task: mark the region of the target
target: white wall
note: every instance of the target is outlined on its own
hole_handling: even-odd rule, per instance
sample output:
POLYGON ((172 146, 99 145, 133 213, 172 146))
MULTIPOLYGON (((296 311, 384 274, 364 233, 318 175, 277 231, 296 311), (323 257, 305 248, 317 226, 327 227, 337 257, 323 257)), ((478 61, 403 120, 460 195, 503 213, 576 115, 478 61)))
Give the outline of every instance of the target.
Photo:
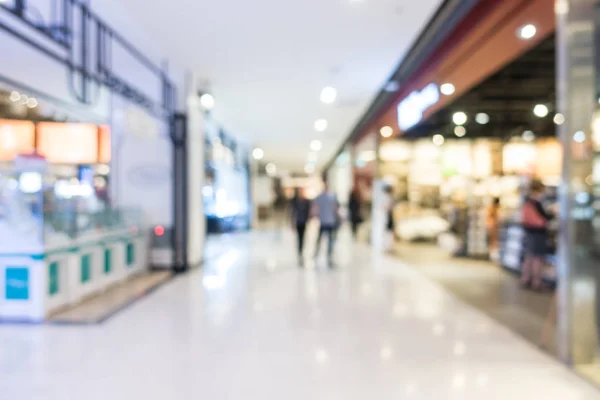
POLYGON ((166 122, 150 116, 137 106, 131 104, 118 96, 114 96, 113 106, 115 111, 112 122, 113 148, 111 167, 111 193, 114 206, 122 208, 142 208, 148 224, 169 227, 173 225, 173 196, 172 143, 169 137, 168 126, 166 122))
POLYGON ((188 101, 188 137, 187 141, 188 145, 188 183, 187 187, 188 193, 188 264, 192 266, 201 262, 203 258, 203 254, 205 238, 206 222, 204 211, 202 190, 204 185, 205 173, 204 146, 205 122, 204 110, 201 108, 198 96, 190 94, 188 101))

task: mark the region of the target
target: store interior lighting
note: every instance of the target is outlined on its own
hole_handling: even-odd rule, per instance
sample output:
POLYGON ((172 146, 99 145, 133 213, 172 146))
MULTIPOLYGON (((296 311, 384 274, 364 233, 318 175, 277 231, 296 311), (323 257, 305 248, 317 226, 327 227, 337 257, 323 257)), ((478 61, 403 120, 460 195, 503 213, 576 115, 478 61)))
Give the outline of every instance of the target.
POLYGON ((554 117, 554 119, 553 120, 556 125, 561 125, 565 122, 565 118, 563 114, 559 113, 557 113, 554 117))
POLYGON ((337 97, 337 91, 334 87, 329 86, 322 89, 320 97, 322 103, 326 104, 330 104, 334 103, 337 97))
POLYGON ((215 101, 214 97, 210 94, 208 93, 204 93, 200 98, 200 102, 202 106, 203 107, 208 110, 209 110, 213 109, 215 105, 215 101))
POLYGON ((266 171, 268 175, 272 177, 276 175, 277 173, 277 168, 275 164, 273 163, 268 163, 265 168, 266 171))
POLYGON ((319 140, 312 140, 310 144, 310 149, 315 152, 317 152, 321 150, 323 145, 322 146, 322 142, 319 140))
POLYGON ((490 119, 489 115, 485 113, 479 113, 477 114, 475 119, 478 124, 484 125, 488 123, 490 119))
POLYGON ((466 134, 466 130, 464 126, 457 126, 454 128, 454 132, 457 137, 464 137, 466 134))
POLYGON ((547 106, 543 104, 537 104, 534 108, 534 110, 533 111, 536 116, 540 118, 543 118, 547 116, 549 112, 549 110, 547 106))
POLYGON ((531 141, 535 140, 535 133, 530 130, 525 130, 522 135, 522 139, 527 142, 533 142, 531 141))
POLYGON ((445 140, 445 139, 441 134, 437 134, 433 136, 433 142, 436 146, 440 146, 444 144, 445 140))
POLYGON ((459 125, 463 125, 468 121, 468 117, 466 113, 462 112, 457 112, 453 114, 453 120, 454 124, 459 125))
POLYGON ((522 39, 525 40, 529 40, 533 38, 536 34, 537 32, 537 28, 532 24, 528 24, 521 27, 518 32, 518 36, 522 39))
POLYGON ((308 161, 312 163, 315 163, 318 159, 318 153, 314 152, 310 152, 308 155, 308 161))
POLYGON ((12 91, 9 98, 11 102, 17 102, 21 99, 21 95, 16 91, 12 91))
POLYGON ((260 148, 255 148, 252 153, 252 155, 255 160, 259 160, 263 159, 264 155, 264 151, 260 148))
POLYGON ((573 136, 573 140, 578 143, 583 143, 585 140, 586 136, 584 132, 580 130, 580 131, 575 132, 575 133, 573 136))
POLYGON ((454 94, 455 90, 455 86, 453 84, 449 83, 445 83, 440 86, 440 92, 445 95, 448 96, 454 94))
POLYGON ((314 129, 318 132, 322 132, 326 131, 328 127, 328 123, 326 119, 320 118, 321 119, 317 119, 314 124, 314 129))
POLYGON ((32 108, 34 108, 38 106, 38 100, 32 97, 28 99, 27 103, 27 107, 32 108))
POLYGON ((380 133, 382 137, 387 138, 391 137, 393 135, 394 131, 390 126, 385 126, 380 129, 380 133))

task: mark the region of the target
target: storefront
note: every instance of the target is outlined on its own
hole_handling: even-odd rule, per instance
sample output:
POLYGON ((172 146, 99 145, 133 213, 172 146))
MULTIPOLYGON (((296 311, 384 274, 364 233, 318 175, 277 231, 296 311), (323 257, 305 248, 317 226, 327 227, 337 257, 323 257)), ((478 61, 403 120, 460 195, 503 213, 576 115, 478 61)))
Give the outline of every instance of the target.
MULTIPOLYGON (((418 43, 396 75, 396 85, 386 85, 378 99, 389 99, 374 103, 353 133, 350 141, 357 149, 367 140, 379 142, 376 153, 356 151, 357 178, 373 170, 374 181, 392 185, 395 195, 395 232, 402 240, 435 240, 455 256, 488 259, 512 272, 520 273, 523 260, 522 206, 530 181, 539 179, 545 184, 544 208, 557 212, 558 218, 549 225, 549 250, 545 278, 548 283, 558 283, 557 296, 558 312, 554 313, 552 296, 546 296, 549 327, 556 316, 556 354, 588 377, 600 382, 594 374, 598 332, 598 275, 593 272, 598 263, 596 222, 597 140, 597 48, 597 1, 492 1, 482 0, 473 5, 433 48, 418 43), (489 209, 497 200, 500 208, 497 231, 490 232, 489 209), (490 238, 498 238, 497 251, 490 247, 490 238)), ((434 20, 431 25, 441 30, 442 22, 434 20)), ((543 333, 537 331, 536 343, 543 333)))
POLYGON ((39 16, 53 26, 48 31, 29 20, 31 13, 25 1, 0 5, 0 39, 7 54, 20 54, 3 65, 0 72, 0 320, 38 322, 148 270, 148 265, 154 262, 170 268, 177 264, 184 265, 176 258, 183 252, 173 251, 168 259, 158 260, 150 249, 151 238, 173 226, 173 147, 170 132, 170 120, 173 113, 173 88, 166 74, 96 16, 90 8, 79 3, 61 3, 62 12, 39 16), (71 32, 73 21, 69 16, 76 18, 82 23, 69 39, 48 32, 71 32), (107 59, 107 50, 117 49, 111 64, 107 59), (83 56, 74 60, 68 56, 77 49, 83 56))

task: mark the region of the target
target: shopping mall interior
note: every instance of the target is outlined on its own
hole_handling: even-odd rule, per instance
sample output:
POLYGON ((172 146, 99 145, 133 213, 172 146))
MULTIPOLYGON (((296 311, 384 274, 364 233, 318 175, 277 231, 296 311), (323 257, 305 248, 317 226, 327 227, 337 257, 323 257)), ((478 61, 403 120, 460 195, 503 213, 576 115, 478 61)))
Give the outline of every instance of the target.
POLYGON ((600 0, 330 0, 282 1, 126 0, 0 0, 0 120, 0 397, 10 399, 288 399, 600 399, 600 144, 600 0))

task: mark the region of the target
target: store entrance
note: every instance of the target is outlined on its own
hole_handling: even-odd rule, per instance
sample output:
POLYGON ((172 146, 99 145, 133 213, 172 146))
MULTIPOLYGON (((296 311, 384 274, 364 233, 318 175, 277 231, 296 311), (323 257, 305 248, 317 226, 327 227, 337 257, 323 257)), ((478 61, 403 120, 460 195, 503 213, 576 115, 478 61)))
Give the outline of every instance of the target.
POLYGON ((556 135, 556 127, 565 121, 556 108, 555 36, 551 35, 543 40, 534 48, 451 102, 446 106, 398 138, 382 139, 379 154, 379 173, 382 179, 394 187, 396 202, 394 209, 395 233, 399 241, 397 254, 466 301, 536 344, 544 339, 550 352, 556 354, 553 325, 545 331, 546 323, 551 314, 553 291, 556 281, 556 221, 549 222, 546 236, 543 275, 543 289, 533 290, 521 287, 520 281, 526 256, 527 235, 522 226, 522 212, 532 181, 540 181, 544 186, 542 205, 550 213, 555 214, 557 209, 557 193, 561 178, 563 151, 556 135))

